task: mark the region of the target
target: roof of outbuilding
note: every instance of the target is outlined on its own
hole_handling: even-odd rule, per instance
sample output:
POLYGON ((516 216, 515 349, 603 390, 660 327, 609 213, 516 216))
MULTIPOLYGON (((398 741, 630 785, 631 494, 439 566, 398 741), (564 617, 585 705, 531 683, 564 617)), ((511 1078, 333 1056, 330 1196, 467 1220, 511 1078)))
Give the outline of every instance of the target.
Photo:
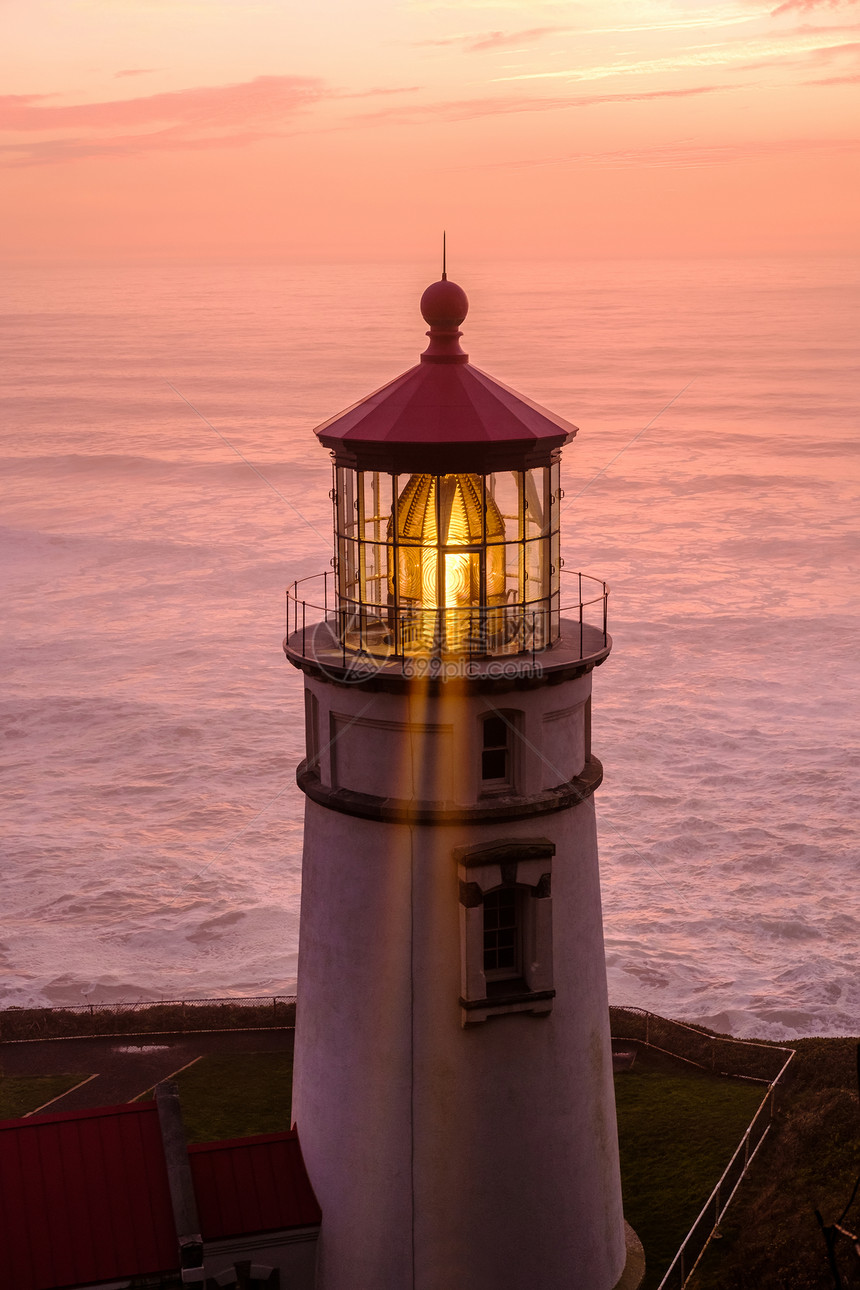
MULTIPOLYGON (((156 1102, 146 1102, 0 1121, 0 1289, 55 1290, 174 1270, 179 1267, 179 1250, 156 1102)), ((318 1225, 322 1216, 304 1167, 297 1135, 292 1131, 189 1147, 189 1156, 203 1240, 318 1225)))
POLYGON ((53 1290, 177 1268, 179 1256, 157 1111, 154 1102, 125 1105, 0 1122, 0 1286, 23 1290, 53 1290))
POLYGON ((213 1240, 241 1234, 316 1225, 321 1222, 321 1212, 306 1172, 296 1131, 292 1131, 197 1145, 188 1148, 203 1240, 213 1240))
POLYGON ((576 427, 471 365, 459 345, 458 314, 469 307, 464 293, 454 284, 447 281, 433 284, 422 297, 422 310, 430 326, 430 343, 419 364, 315 429, 321 443, 333 450, 339 463, 363 469, 379 469, 391 472, 490 472, 501 469, 519 469, 548 464, 554 452, 575 436, 576 427), (449 296, 456 300, 462 296, 462 309, 448 315, 449 296))

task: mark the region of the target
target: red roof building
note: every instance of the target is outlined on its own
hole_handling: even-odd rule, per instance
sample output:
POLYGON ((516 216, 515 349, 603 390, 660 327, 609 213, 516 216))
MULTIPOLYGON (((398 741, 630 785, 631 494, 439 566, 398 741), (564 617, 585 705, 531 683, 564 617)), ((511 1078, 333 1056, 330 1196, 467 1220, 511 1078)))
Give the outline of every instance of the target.
POLYGON ((0 1290, 57 1290, 126 1285, 134 1278, 147 1277, 146 1285, 169 1287, 196 1284, 206 1289, 289 1285, 290 1290, 312 1290, 320 1210, 309 1183, 295 1130, 186 1148, 165 1114, 165 1102, 177 1101, 170 1085, 160 1085, 156 1101, 0 1121, 0 1290))
POLYGON ((320 1225, 321 1213, 306 1173, 296 1131, 196 1145, 188 1148, 203 1240, 213 1241, 244 1234, 285 1230, 320 1225))
POLYGON ((178 1245, 156 1104, 149 1102, 0 1122, 0 1286, 16 1290, 52 1290, 56 1287, 88 1285, 129 1276, 165 1272, 178 1267, 178 1245))

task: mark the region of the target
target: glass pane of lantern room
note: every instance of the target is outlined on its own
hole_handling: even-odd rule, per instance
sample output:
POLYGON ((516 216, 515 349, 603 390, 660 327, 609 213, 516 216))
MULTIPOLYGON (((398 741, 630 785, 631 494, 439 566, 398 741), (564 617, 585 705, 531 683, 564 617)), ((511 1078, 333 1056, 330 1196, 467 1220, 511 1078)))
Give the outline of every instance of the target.
POLYGON ((366 604, 372 607, 375 614, 384 614, 388 601, 388 547, 383 543, 368 543, 362 543, 363 566, 362 570, 363 582, 363 598, 366 604))
POLYGON ((516 542, 510 542, 504 547, 505 557, 505 596, 504 603, 509 605, 522 603, 524 596, 523 544, 516 542))
POLYGON ((525 535, 527 539, 540 536, 548 532, 551 524, 551 508, 550 467, 527 470, 524 474, 524 513, 525 535))
POLYGON ((361 536, 364 541, 376 543, 385 542, 388 537, 389 522, 391 518, 393 501, 392 494, 392 479, 390 475, 378 472, 365 471, 360 473, 359 510, 361 536))
POLYGON ((359 568, 358 557, 358 542, 339 537, 337 547, 337 563, 339 595, 342 601, 357 602, 360 598, 359 568))
POLYGON ((562 492, 560 486, 560 463, 558 459, 551 464, 549 481, 552 528, 556 530, 559 526, 562 492))
POLYGON ((548 536, 544 538, 537 538, 525 544, 525 602, 530 603, 542 600, 549 595, 550 540, 548 536))
POLYGON ((541 648, 549 642, 549 630, 550 538, 546 537, 535 539, 525 544, 526 595, 525 618, 530 643, 536 648, 541 648))
POLYGON ((338 466, 335 473, 336 507, 336 521, 337 531, 340 536, 351 537, 357 536, 357 524, 358 516, 357 505, 356 472, 348 468, 338 466))
MULTIPOLYGON (((560 588, 561 579, 560 536, 559 531, 555 530, 550 537, 550 592, 557 593, 560 588)), ((567 589, 566 595, 570 593, 570 589, 567 589)))
MULTIPOLYGON (((487 503, 488 517, 491 510, 500 515, 504 532, 497 537, 488 532, 488 542, 504 540, 509 542, 518 540, 520 536, 521 494, 522 473, 504 471, 487 476, 487 503)), ((494 527, 488 523, 488 531, 494 527)))

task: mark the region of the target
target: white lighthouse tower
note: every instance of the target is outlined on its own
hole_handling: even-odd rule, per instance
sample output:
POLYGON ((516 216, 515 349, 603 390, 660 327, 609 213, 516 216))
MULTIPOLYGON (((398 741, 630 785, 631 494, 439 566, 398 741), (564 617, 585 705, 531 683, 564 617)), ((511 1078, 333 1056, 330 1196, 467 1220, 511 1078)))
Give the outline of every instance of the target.
POLYGON ((470 365, 458 342, 469 302, 461 288, 443 278, 421 297, 430 342, 418 365, 315 432, 334 460, 335 557, 332 572, 294 586, 288 596, 287 658, 304 673, 307 749, 297 777, 306 799, 293 1111, 309 1175, 322 1209, 317 1290, 606 1290, 638 1283, 627 1255, 619 1173, 593 796, 603 772, 591 749, 591 673, 608 655, 605 584, 578 574, 561 576, 559 458, 577 430, 470 365))

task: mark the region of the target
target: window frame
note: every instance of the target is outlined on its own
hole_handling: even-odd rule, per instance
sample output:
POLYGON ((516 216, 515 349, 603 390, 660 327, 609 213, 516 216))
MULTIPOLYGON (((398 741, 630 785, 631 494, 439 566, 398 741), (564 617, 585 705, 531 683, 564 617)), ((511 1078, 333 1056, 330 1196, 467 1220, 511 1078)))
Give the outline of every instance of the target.
POLYGON ((481 713, 479 717, 480 727, 478 755, 479 759, 478 773, 479 796, 484 797, 516 793, 519 776, 519 748, 523 714, 517 710, 490 709, 481 713), (483 776, 485 753, 496 753, 501 751, 505 753, 505 774, 499 777, 483 776), (497 719, 503 723, 505 731, 505 743, 488 745, 486 729, 489 722, 497 719))
POLYGON ((553 986, 551 868, 556 845, 544 837, 514 841, 502 840, 454 850, 458 873, 460 910, 461 991, 459 1000, 462 1026, 472 1025, 501 1014, 517 1012, 548 1013, 556 992, 553 986), (513 888, 517 891, 520 945, 520 971, 515 975, 497 975, 486 970, 484 898, 497 891, 513 888))
POLYGON ((306 748, 306 762, 308 770, 319 773, 320 765, 320 713, 318 697, 306 686, 304 692, 304 705, 306 748))
MULTIPOLYGON (((512 884, 498 887, 483 893, 483 966, 488 993, 499 992, 498 987, 510 982, 524 980, 524 948, 523 941, 524 921, 523 901, 525 889, 519 885, 512 884), (488 902, 494 897, 501 897, 510 893, 513 897, 512 906, 513 922, 506 925, 500 918, 501 925, 489 929, 487 925, 488 902), (513 931, 513 960, 510 966, 488 967, 488 955, 493 952, 498 959, 506 948, 497 941, 491 950, 488 946, 488 935, 493 936, 507 931, 513 931)), ((502 916, 506 912, 499 901, 499 912, 502 916)))

